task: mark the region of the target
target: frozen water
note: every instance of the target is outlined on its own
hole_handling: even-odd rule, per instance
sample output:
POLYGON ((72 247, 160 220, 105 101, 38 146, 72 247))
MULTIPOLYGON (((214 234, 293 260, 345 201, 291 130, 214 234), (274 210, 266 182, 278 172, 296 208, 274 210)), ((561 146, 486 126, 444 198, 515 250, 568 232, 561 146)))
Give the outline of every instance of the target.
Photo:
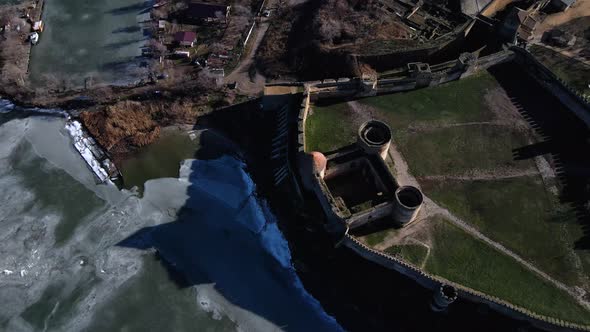
POLYGON ((0 290, 0 330, 15 331, 123 330, 251 330, 340 330, 339 326, 304 289, 291 265, 289 248, 265 202, 256 197, 254 185, 241 161, 228 156, 213 160, 190 160, 183 162, 180 179, 155 179, 147 182, 143 198, 110 185, 96 185, 92 174, 72 145, 72 140, 65 128, 66 119, 43 117, 32 117, 5 122, 0 127, 0 290), (154 248, 167 262, 187 278, 185 287, 179 289, 161 263, 153 260, 154 248), (138 234, 144 234, 144 245, 123 245, 138 234))

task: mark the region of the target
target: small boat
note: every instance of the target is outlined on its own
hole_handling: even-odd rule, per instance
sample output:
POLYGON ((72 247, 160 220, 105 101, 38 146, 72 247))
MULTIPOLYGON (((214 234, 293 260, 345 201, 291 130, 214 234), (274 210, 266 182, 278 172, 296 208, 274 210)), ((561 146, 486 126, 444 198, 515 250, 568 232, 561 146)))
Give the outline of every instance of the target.
POLYGON ((32 45, 36 45, 38 43, 39 39, 39 34, 36 32, 34 32, 29 35, 29 41, 30 41, 32 45))

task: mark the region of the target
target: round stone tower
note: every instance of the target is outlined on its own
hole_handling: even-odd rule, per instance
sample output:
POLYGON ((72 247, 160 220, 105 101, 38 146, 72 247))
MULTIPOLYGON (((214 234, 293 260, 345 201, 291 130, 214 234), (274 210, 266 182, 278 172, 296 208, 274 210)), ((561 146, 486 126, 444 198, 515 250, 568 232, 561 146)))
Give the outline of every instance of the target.
POLYGON ((442 284, 438 290, 434 294, 431 304, 431 309, 436 312, 444 311, 447 307, 457 299, 458 293, 457 289, 454 286, 442 284))
POLYGON ((320 152, 314 151, 309 153, 301 154, 297 157, 299 158, 298 163, 299 170, 302 182, 304 188, 310 191, 314 190, 315 177, 317 173, 320 178, 324 178, 326 170, 327 164, 327 158, 320 152))
POLYGON ((395 203, 393 211, 393 219, 402 226, 403 226, 411 222, 416 218, 423 203, 423 196, 421 192, 418 188, 411 186, 401 186, 395 192, 395 203))
POLYGON ((313 171, 319 173, 320 177, 324 178, 327 165, 327 161, 326 157, 320 152, 314 151, 310 153, 313 163, 313 171))
POLYGON ((361 125, 358 132, 357 143, 367 154, 379 154, 384 161, 386 159, 392 137, 392 132, 389 126, 384 122, 376 120, 370 120, 361 125))

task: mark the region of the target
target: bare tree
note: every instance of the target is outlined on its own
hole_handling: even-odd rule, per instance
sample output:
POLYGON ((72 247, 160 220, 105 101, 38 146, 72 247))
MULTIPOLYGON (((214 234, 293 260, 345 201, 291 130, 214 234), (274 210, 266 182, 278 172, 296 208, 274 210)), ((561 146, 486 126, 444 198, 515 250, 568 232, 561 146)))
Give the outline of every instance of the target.
POLYGON ((168 50, 166 46, 159 41, 155 39, 150 39, 148 45, 154 52, 156 56, 166 55, 164 54, 166 54, 168 50))

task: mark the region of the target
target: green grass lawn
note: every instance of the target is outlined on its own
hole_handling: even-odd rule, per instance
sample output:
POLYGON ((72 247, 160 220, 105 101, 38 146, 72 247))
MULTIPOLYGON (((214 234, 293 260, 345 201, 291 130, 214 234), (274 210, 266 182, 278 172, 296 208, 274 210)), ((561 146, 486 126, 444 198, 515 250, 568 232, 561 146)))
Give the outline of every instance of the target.
MULTIPOLYGON (((399 93, 358 100, 363 104, 374 107, 378 111, 375 117, 388 123, 394 130, 394 139, 401 139, 409 124, 442 124, 493 120, 493 114, 485 104, 484 97, 487 91, 497 86, 495 79, 486 72, 463 80, 453 82, 437 87, 422 89, 404 93, 399 93)), ((354 114, 345 102, 328 106, 312 106, 313 112, 308 118, 306 124, 306 151, 330 151, 354 142, 359 124, 355 122, 354 114)))
POLYGON ((511 258, 469 235, 462 230, 442 219, 432 219, 436 224, 433 234, 433 245, 425 267, 428 272, 435 274, 477 290, 493 295, 541 314, 558 318, 577 323, 590 324, 590 312, 580 306, 566 293, 546 282, 511 258))
POLYGON ((383 251, 393 256, 397 256, 419 267, 421 267, 425 260, 428 253, 428 249, 426 246, 418 244, 407 244, 403 245, 395 245, 388 248, 383 251))
POLYGON ((392 94, 358 100, 362 103, 380 110, 382 120, 386 121, 393 129, 405 129, 408 125, 419 122, 442 123, 455 123, 479 121, 486 121, 492 119, 493 115, 485 105, 484 97, 487 91, 497 86, 495 79, 489 73, 485 72, 481 74, 435 87, 421 89, 403 93, 392 94))
POLYGON ((574 89, 590 97, 590 87, 587 85, 590 84, 590 66, 574 59, 563 55, 548 48, 538 45, 532 45, 530 49, 531 53, 542 63, 550 69, 555 75, 559 77, 574 89))
POLYGON ((511 150, 528 145, 525 136, 521 133, 506 127, 483 125, 475 125, 473 126, 465 126, 445 128, 397 135, 397 142, 403 155, 409 164, 412 174, 416 176, 435 175, 461 175, 472 169, 489 170, 500 168, 517 168, 521 169, 534 168, 534 162, 530 160, 518 161, 514 160, 511 150))
POLYGON ((508 248, 559 280, 571 285, 578 283, 579 270, 576 266, 572 240, 566 237, 563 227, 579 228, 573 215, 564 212, 564 207, 558 206, 551 194, 547 193, 540 177, 523 177, 510 179, 491 181, 443 181, 422 182, 423 189, 431 198, 471 224, 492 239, 503 244, 508 248))
POLYGON ((359 237, 366 243, 366 244, 373 247, 383 242, 388 235, 393 234, 399 230, 392 228, 391 229, 387 229, 374 232, 364 236, 359 237))
POLYGON ((316 106, 312 106, 312 112, 307 119, 305 131, 306 135, 306 151, 318 151, 325 152, 332 151, 356 141, 356 137, 357 129, 354 125, 354 121, 352 121, 352 113, 349 107, 346 103, 341 103, 323 107, 316 106))

